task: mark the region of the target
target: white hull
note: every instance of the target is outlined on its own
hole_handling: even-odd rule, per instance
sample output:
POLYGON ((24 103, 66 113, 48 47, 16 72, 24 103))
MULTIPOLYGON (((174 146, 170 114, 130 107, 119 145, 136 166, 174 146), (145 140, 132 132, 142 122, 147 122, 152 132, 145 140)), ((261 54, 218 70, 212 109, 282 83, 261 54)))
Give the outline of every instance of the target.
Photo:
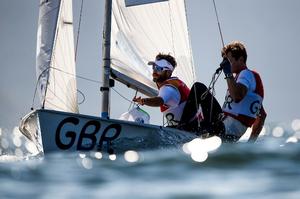
POLYGON ((116 153, 128 150, 133 150, 154 149, 164 147, 174 147, 189 141, 197 137, 196 135, 180 130, 153 125, 143 124, 120 120, 108 119, 78 114, 43 109, 32 112, 23 118, 20 127, 21 132, 38 146, 39 149, 46 153, 54 151, 83 151, 87 150, 102 151, 112 153, 116 153))

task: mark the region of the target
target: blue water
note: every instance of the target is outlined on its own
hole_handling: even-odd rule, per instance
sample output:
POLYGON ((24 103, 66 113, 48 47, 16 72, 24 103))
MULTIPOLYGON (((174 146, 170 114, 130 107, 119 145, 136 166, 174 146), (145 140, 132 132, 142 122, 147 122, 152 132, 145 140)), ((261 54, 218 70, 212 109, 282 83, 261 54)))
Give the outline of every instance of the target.
POLYGON ((19 141, 13 131, 2 129, 0 143, 1 147, 0 168, 0 199, 7 199, 15 198, 30 199, 39 198, 44 199, 62 198, 71 199, 93 198, 114 199, 199 199, 229 198, 246 199, 300 199, 300 135, 295 131, 283 127, 283 132, 273 125, 265 129, 265 134, 254 144, 243 143, 233 144, 222 144, 217 150, 210 152, 207 159, 203 162, 195 162, 190 155, 185 153, 181 147, 170 149, 161 149, 153 151, 137 151, 138 160, 134 162, 129 162, 125 159, 124 154, 116 154, 115 159, 106 154, 84 153, 55 153, 45 156, 33 154, 31 149, 26 144, 25 138, 19 136, 19 141))

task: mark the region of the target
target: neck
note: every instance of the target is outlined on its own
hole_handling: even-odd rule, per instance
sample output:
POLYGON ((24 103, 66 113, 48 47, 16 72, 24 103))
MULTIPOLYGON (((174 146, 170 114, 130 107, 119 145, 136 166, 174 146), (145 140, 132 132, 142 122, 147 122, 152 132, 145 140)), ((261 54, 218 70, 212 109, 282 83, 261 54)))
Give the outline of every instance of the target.
POLYGON ((241 72, 243 70, 247 69, 247 67, 248 66, 244 65, 240 67, 239 68, 235 73, 237 73, 237 74, 241 72))
POLYGON ((166 81, 172 77, 168 77, 170 78, 167 78, 162 81, 160 81, 156 82, 157 87, 160 88, 164 83, 166 81))

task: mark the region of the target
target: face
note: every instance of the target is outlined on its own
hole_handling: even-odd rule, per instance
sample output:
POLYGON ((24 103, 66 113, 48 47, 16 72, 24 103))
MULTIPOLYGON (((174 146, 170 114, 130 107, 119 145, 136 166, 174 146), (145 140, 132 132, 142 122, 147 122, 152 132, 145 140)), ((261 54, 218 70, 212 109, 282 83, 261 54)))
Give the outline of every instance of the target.
POLYGON ((155 82, 159 83, 164 81, 170 77, 170 71, 168 70, 155 70, 154 68, 152 75, 154 83, 155 82))
POLYGON ((241 57, 237 59, 236 59, 233 57, 231 52, 228 52, 226 56, 227 56, 228 59, 231 64, 231 69, 233 73, 235 73, 239 72, 242 68, 243 67, 245 66, 244 59, 241 57))

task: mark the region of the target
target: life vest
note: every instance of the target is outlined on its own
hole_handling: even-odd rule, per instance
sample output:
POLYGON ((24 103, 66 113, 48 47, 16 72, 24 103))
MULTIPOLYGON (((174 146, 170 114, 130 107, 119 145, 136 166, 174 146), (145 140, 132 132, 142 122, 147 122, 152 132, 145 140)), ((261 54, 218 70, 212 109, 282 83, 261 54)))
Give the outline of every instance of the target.
MULTIPOLYGON (((237 103, 233 101, 232 97, 230 95, 228 90, 227 93, 223 107, 223 111, 225 115, 228 115, 236 119, 246 126, 250 128, 255 121, 260 110, 262 106, 262 102, 264 97, 264 90, 261 78, 257 72, 249 70, 250 69, 244 69, 251 71, 254 76, 256 84, 256 86, 254 90, 250 90, 251 88, 248 89, 247 93, 243 99, 237 103)), ((238 77, 239 73, 236 77, 236 80, 238 77)))
POLYGON ((182 113, 186 102, 188 98, 190 91, 190 90, 185 83, 176 77, 170 77, 172 78, 166 80, 161 84, 158 87, 159 90, 162 86, 171 86, 180 92, 180 101, 177 107, 169 107, 168 105, 164 104, 160 106, 160 109, 166 118, 168 123, 168 125, 173 126, 178 124, 181 118, 182 113))

